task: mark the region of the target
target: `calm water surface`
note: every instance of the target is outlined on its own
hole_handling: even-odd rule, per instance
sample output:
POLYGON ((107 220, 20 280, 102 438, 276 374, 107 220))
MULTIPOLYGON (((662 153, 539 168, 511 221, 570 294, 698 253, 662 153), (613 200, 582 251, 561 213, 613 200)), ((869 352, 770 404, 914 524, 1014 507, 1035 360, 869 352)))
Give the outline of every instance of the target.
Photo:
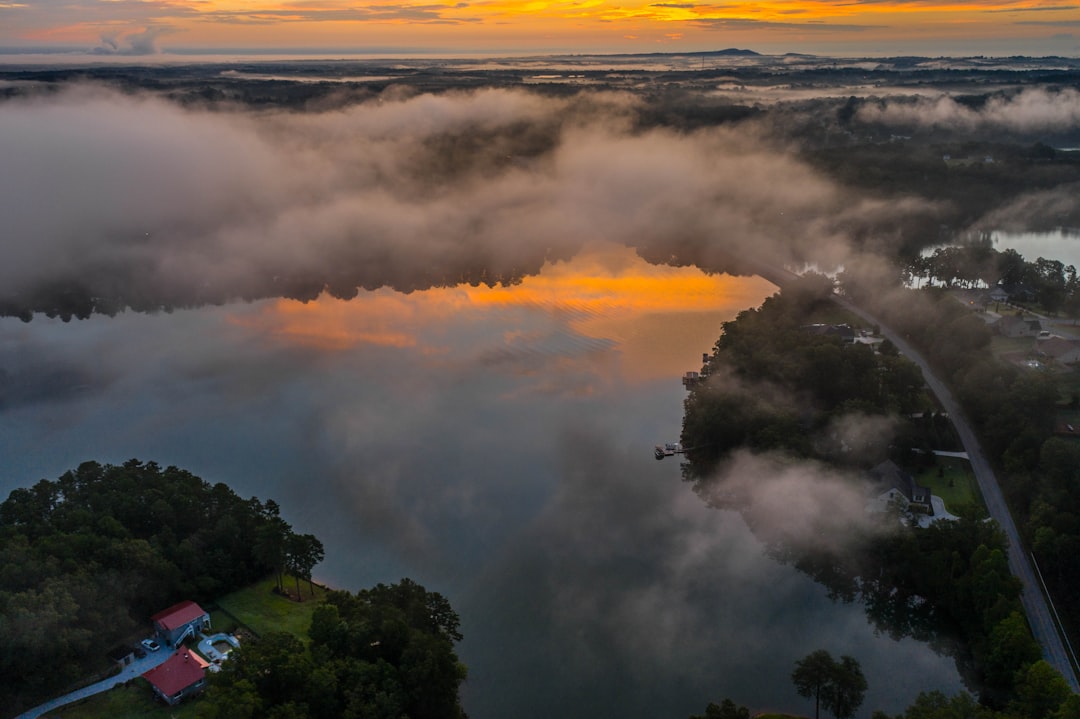
POLYGON ((708 277, 695 270, 651 267, 624 250, 602 246, 509 288, 453 288, 411 293, 370 292, 348 302, 325 298, 306 304, 284 300, 74 322, 0 320, 0 451, 3 492, 57 475, 86 459, 117 463, 132 457, 180 466, 241 493, 279 500, 294 528, 320 536, 328 554, 316 577, 341 588, 355 589, 408 576, 447 596, 463 618, 461 656, 470 667, 464 702, 473 719, 513 717, 684 717, 725 696, 752 707, 808 713, 813 707, 789 686, 792 663, 817 648, 858 657, 871 684, 862 717, 877 709, 897 713, 921 690, 956 691, 961 687, 953 664, 920 643, 877 637, 857 605, 836 605, 807 577, 769 559, 737 513, 707 509, 680 479, 677 463, 652 459, 652 445, 678 436, 682 412, 681 372, 698 368, 726 320, 772 293, 774 287, 757 278, 708 277))
POLYGON ((1068 230, 1061 229, 1051 232, 1029 233, 1014 233, 996 232, 991 235, 994 249, 1001 251, 1011 248, 1015 250, 1029 262, 1033 262, 1039 257, 1061 261, 1065 264, 1080 268, 1080 230, 1068 230))

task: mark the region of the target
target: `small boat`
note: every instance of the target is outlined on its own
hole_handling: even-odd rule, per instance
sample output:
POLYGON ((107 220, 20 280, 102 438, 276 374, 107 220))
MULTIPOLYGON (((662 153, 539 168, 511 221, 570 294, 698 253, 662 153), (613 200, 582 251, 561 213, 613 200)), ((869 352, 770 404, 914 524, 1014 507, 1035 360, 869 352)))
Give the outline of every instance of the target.
POLYGON ((656 445, 654 451, 654 455, 657 460, 661 460, 666 457, 675 455, 684 451, 680 443, 666 443, 663 445, 656 445))

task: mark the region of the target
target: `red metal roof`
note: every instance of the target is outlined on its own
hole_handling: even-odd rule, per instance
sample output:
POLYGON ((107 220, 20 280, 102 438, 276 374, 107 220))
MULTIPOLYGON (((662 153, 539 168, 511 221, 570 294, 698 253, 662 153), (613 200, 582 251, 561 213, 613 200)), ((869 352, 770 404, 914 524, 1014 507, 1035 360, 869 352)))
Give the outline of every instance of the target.
POLYGON ((183 601, 168 608, 152 616, 151 620, 170 631, 180 627, 206 614, 205 610, 192 601, 183 601))
POLYGON ((185 648, 178 651, 162 664, 142 674, 145 678, 163 694, 170 697, 178 693, 202 679, 205 675, 205 669, 209 664, 197 655, 185 648))

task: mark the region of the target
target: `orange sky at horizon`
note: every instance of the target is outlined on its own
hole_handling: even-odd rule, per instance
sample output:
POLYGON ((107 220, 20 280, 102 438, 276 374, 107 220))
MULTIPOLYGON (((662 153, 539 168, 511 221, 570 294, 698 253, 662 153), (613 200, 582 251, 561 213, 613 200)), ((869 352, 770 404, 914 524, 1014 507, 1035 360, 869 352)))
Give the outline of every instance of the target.
POLYGON ((1040 40, 1071 36, 1071 29, 1080 26, 1080 8, 1068 0, 783 0, 712 2, 685 2, 681 0, 533 0, 521 3, 502 0, 449 1, 259 0, 0 0, 0 47, 83 45, 105 54, 146 54, 176 48, 350 48, 362 53, 365 48, 455 52, 604 52, 693 51, 731 47, 785 47, 790 51, 809 51, 818 46, 874 47, 874 43, 982 42, 1027 41, 1037 47, 1040 40))
POLYGON ((452 346, 459 335, 452 327, 480 322, 497 334, 483 338, 488 350, 542 340, 538 326, 549 330, 552 321, 586 338, 608 341, 620 355, 621 372, 629 380, 642 381, 681 374, 700 365, 700 353, 709 350, 719 334, 720 323, 771 295, 776 288, 762 278, 708 275, 695 268, 650 265, 626 248, 601 247, 589 250, 571 261, 545 265, 539 274, 512 286, 434 288, 405 295, 388 289, 362 293, 354 300, 341 300, 325 295, 309 303, 284 299, 265 303, 255 313, 240 312, 229 321, 275 343, 322 352, 344 352, 367 346, 401 349, 438 359, 463 350, 452 346), (518 310, 536 317, 529 326, 518 325, 518 310))

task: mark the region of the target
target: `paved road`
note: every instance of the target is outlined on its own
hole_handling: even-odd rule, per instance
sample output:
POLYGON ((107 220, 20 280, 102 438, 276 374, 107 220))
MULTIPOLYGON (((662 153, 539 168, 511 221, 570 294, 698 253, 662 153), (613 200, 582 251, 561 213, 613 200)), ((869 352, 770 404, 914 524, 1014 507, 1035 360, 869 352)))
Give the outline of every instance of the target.
POLYGON ((1023 586, 1021 600, 1034 636, 1041 646, 1046 660, 1060 672, 1075 692, 1080 692, 1080 685, 1035 574, 1032 564, 1024 550, 1021 538, 1004 499, 993 470, 975 434, 957 402, 946 385, 935 375, 926 361, 909 343, 875 318, 841 297, 834 297, 839 304, 868 322, 879 326, 883 335, 893 342, 901 353, 919 366, 927 384, 951 419, 966 451, 990 515, 1000 526, 1008 538, 1008 561, 1011 572, 1020 579, 1023 586))
POLYGON ((137 660, 123 669, 121 673, 96 683, 44 703, 19 715, 14 719, 37 719, 48 712, 93 695, 104 692, 114 687, 137 677, 164 662, 173 652, 167 648, 163 648, 155 652, 148 652, 146 657, 137 660))
MULTIPOLYGON (((993 470, 960 406, 944 383, 934 374, 926 360, 904 339, 874 317, 844 298, 834 295, 835 301, 867 322, 879 326, 882 334, 892 342, 902 354, 919 366, 927 384, 951 419, 966 451, 989 513, 1006 534, 1008 541, 1008 563, 1011 571, 1022 582, 1021 600, 1034 636, 1041 646, 1046 660, 1060 672, 1075 692, 1080 692, 1080 685, 1030 561, 1024 550, 1019 533, 1004 499, 993 470)), ((790 272, 769 266, 758 273, 780 287, 797 276, 790 272)))

